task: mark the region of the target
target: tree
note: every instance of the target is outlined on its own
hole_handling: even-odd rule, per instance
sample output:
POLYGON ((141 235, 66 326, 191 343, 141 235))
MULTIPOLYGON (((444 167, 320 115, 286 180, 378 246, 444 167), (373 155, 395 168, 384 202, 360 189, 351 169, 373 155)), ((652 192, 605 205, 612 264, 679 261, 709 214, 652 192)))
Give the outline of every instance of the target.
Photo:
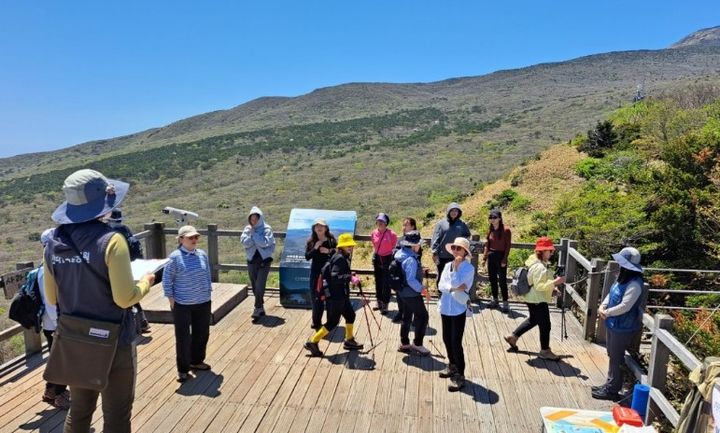
POLYGON ((585 152, 591 157, 600 158, 604 156, 605 150, 611 149, 618 140, 618 135, 614 129, 612 122, 608 120, 603 122, 599 122, 593 130, 589 130, 587 134, 588 139, 578 147, 578 151, 585 152))

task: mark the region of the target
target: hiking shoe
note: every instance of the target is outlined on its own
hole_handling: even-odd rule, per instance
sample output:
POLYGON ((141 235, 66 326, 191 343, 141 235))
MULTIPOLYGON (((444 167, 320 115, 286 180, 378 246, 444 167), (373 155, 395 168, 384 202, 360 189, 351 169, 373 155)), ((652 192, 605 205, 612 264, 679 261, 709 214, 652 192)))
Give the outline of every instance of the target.
POLYGON ((504 313, 509 313, 510 311, 509 302, 507 301, 503 301, 502 306, 502 307, 501 311, 504 313))
POLYGON ((400 344, 398 348, 398 351, 404 353, 408 353, 412 351, 413 350, 413 346, 412 345, 408 343, 409 344, 400 344))
POLYGON ((177 382, 182 383, 183 383, 189 380, 190 376, 189 373, 178 373, 178 375, 177 382))
POLYGON ((305 345, 303 347, 310 352, 310 356, 313 357, 321 357, 323 356, 323 352, 319 349, 319 347, 318 343, 314 343, 309 341, 303 344, 305 345))
POLYGON ((425 347, 421 345, 412 345, 412 349, 417 355, 422 356, 426 356, 430 355, 430 350, 425 347))
POLYGON ((509 350, 514 352, 518 351, 518 347, 516 343, 517 343, 518 339, 519 338, 514 335, 504 336, 504 340, 509 344, 510 348, 509 350))
POLYGON ((42 401, 48 403, 53 403, 56 396, 55 390, 53 389, 46 389, 42 397, 42 401))
POLYGON ((604 384, 602 385, 592 386, 591 389, 593 392, 597 392, 601 391, 605 389, 605 385, 604 384))
POLYGON ((489 308, 493 309, 498 308, 499 304, 498 300, 496 299, 494 299, 490 302, 489 307, 489 308))
POLYGON ((62 393, 55 396, 54 401, 49 403, 56 408, 63 410, 69 410, 71 405, 70 395, 67 390, 62 393))
POLYGON ((444 369, 444 370, 439 373, 439 377, 444 378, 450 378, 457 374, 457 369, 454 365, 450 364, 444 369))
POLYGON ((547 360, 557 361, 561 358, 559 356, 555 354, 549 349, 543 349, 538 353, 539 358, 547 360))
POLYGON ((206 371, 211 369, 211 366, 203 362, 202 362, 198 364, 190 364, 191 371, 192 370, 206 371))
POLYGON ((604 388, 599 390, 591 392, 591 396, 595 399, 601 400, 605 400, 618 401, 621 397, 619 393, 615 392, 610 392, 604 388))
POLYGON ((363 344, 359 344, 354 338, 352 338, 344 341, 343 348, 346 350, 359 350, 363 348, 363 344))
POLYGON ((266 315, 266 311, 265 313, 264 307, 259 307, 259 312, 260 316, 264 316, 266 315))
POLYGON ((448 386, 448 391, 452 392, 456 392, 461 390, 465 384, 465 380, 464 376, 459 374, 456 374, 451 377, 450 382, 448 386))
POLYGON ((255 319, 259 319, 264 313, 263 309, 261 308, 255 307, 251 315, 251 318, 257 320, 255 319))

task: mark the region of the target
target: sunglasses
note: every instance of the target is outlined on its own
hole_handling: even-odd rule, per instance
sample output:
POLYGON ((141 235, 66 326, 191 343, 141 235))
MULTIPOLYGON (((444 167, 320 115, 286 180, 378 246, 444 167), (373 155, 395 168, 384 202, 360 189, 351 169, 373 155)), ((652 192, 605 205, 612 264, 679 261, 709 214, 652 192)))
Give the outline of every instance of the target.
POLYGON ((450 249, 453 251, 464 251, 464 248, 460 246, 452 245, 451 244, 450 249))
POLYGON ((495 216, 491 216, 487 218, 490 220, 493 220, 498 219, 500 218, 495 216))

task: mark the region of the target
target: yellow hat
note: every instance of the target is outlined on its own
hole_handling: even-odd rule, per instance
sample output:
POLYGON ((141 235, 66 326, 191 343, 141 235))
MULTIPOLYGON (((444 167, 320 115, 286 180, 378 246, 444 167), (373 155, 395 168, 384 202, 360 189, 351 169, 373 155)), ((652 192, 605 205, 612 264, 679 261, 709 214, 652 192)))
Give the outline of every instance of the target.
POLYGON ((343 233, 339 235, 338 240, 337 248, 352 247, 356 246, 352 233, 343 233))

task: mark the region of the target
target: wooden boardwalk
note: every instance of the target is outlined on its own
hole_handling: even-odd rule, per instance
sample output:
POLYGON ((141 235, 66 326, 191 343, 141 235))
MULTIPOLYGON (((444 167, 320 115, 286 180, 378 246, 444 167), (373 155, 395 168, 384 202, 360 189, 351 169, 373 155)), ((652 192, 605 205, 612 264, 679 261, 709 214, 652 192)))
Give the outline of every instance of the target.
MULTIPOLYGON (((603 382, 607 361, 603 348, 583 341, 578 323, 568 319, 569 340, 559 341, 560 313, 553 310, 552 348, 558 353, 570 356, 559 362, 545 362, 534 356, 539 349, 537 329, 520 339, 520 353, 508 353, 502 337, 528 314, 522 305, 514 305, 515 315, 512 319, 496 310, 482 310, 467 322, 465 337, 467 385, 461 393, 448 393, 446 380, 436 374, 445 366, 443 359, 414 357, 397 352, 399 326, 382 317, 380 333, 371 322, 373 337, 382 342, 370 356, 342 351, 343 328, 336 329, 321 345, 326 358, 308 358, 301 344, 311 335, 309 310, 283 309, 274 293, 266 300, 267 315, 259 325, 250 323, 251 299, 244 301, 212 328, 207 360, 213 367, 213 372, 202 372, 186 384, 175 383, 174 338, 172 325, 153 324, 152 333, 139 340, 136 397, 132 416, 133 432, 341 432, 346 433, 393 432, 484 432, 513 433, 540 432, 539 406, 574 407, 607 411, 612 404, 591 399, 589 385, 603 382), (362 369, 374 365, 373 371, 362 369)), ((0 377, 0 432, 61 432, 65 414, 40 401, 44 386, 42 378, 43 362, 33 368, 25 367, 0 377)), ((431 304, 430 331, 425 344, 432 349, 434 345, 444 353, 437 309, 431 304)), ((368 329, 361 308, 356 323, 358 341, 369 344, 368 329)), ((102 411, 97 409, 93 425, 97 432, 102 430, 102 411)))

